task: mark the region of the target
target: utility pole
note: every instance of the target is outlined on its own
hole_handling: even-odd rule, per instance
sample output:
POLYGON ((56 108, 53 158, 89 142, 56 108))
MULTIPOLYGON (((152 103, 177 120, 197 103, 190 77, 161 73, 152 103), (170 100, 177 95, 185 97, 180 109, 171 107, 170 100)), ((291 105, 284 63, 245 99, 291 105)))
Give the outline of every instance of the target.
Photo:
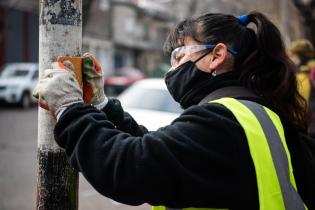
MULTIPOLYGON (((53 130, 56 122, 49 111, 39 108, 38 119, 38 173, 37 190, 36 209, 41 210, 53 210, 57 209, 68 210, 78 210, 78 174, 67 162, 64 151, 54 142, 53 130)), ((39 76, 42 77, 45 69, 51 68, 51 63, 57 60, 57 57, 62 55, 73 56, 80 56, 82 44, 82 0, 40 0, 39 29, 39 76)))

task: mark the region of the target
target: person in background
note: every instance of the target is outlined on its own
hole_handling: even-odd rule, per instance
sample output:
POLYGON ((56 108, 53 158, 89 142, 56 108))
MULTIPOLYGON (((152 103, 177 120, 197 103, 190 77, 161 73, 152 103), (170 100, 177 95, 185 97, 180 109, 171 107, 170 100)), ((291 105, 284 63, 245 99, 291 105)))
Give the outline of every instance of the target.
POLYGON ((292 42, 288 47, 288 54, 291 60, 293 61, 297 68, 296 74, 298 85, 298 89, 300 93, 308 103, 310 108, 312 112, 311 124, 309 130, 311 136, 315 138, 315 79, 315 58, 314 60, 315 52, 314 47, 310 41, 306 39, 299 39, 292 42))
POLYGON ((314 48, 312 44, 309 40, 303 39, 293 41, 289 46, 288 49, 288 54, 290 58, 298 68, 297 74, 298 86, 300 93, 307 101, 309 101, 311 90, 312 83, 311 82, 311 77, 314 73, 315 63, 314 54, 315 56, 314 48))
POLYGON ((84 175, 96 190, 105 196, 125 204, 136 205, 147 203, 153 205, 155 210, 178 209, 198 210, 213 209, 290 210, 315 209, 315 141, 306 136, 309 128, 307 103, 298 92, 293 63, 288 58, 279 30, 269 19, 259 12, 253 12, 239 17, 223 14, 206 14, 199 17, 183 20, 171 31, 164 45, 164 51, 170 55, 172 68, 165 74, 165 81, 171 95, 186 110, 169 125, 151 132, 137 123, 128 113, 124 112, 118 100, 107 98, 103 90, 101 69, 93 55, 84 55, 83 60, 84 65, 83 72, 84 82, 89 88, 92 97, 85 98, 75 78, 71 65, 56 64, 53 69, 47 69, 33 93, 40 103, 56 117, 57 121, 54 131, 55 139, 60 147, 64 148, 70 164, 84 175))

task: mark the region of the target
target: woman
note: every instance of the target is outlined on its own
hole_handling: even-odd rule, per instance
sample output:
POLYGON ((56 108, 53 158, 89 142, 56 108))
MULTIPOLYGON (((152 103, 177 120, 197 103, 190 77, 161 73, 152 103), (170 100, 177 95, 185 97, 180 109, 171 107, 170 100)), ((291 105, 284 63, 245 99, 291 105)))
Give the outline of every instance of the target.
POLYGON ((311 72, 315 67, 314 52, 314 48, 311 42, 305 39, 294 40, 289 46, 288 49, 288 54, 290 58, 294 63, 296 65, 297 69, 296 75, 298 83, 298 89, 301 95, 305 100, 309 102, 310 97, 311 93, 311 76, 312 72, 311 72))
MULTIPOLYGON (((315 107, 315 94, 314 90, 315 86, 315 61, 314 57, 315 53, 314 47, 310 41, 305 39, 299 39, 290 43, 288 47, 288 54, 291 60, 293 61, 297 68, 296 75, 298 86, 298 90, 302 97, 308 102, 310 108, 314 113, 315 107)), ((311 137, 315 138, 315 116, 312 115, 309 131, 311 137)))
POLYGON ((54 131, 57 143, 64 148, 72 166, 83 174, 96 190, 102 194, 119 202, 132 205, 147 203, 154 205, 156 209, 177 208, 262 209, 307 209, 315 209, 313 196, 315 192, 314 177, 314 142, 307 138, 302 138, 303 134, 307 134, 309 117, 305 101, 298 93, 292 64, 287 57, 278 29, 261 13, 253 12, 245 16, 237 17, 221 14, 207 14, 197 18, 182 21, 171 32, 165 44, 165 50, 171 54, 172 67, 165 77, 166 85, 174 98, 186 110, 169 125, 149 133, 143 126, 139 126, 128 113, 124 113, 118 100, 106 98, 103 92, 99 67, 95 59, 90 55, 84 56, 84 68, 85 86, 90 86, 94 96, 84 100, 88 104, 92 102, 97 108, 83 103, 82 93, 75 79, 66 80, 67 76, 73 77, 73 73, 55 69, 46 71, 45 77, 37 87, 35 94, 44 106, 49 108, 58 120, 54 131), (255 30, 248 28, 248 24, 255 26, 255 30), (72 87, 67 89, 61 89, 65 86, 72 87))

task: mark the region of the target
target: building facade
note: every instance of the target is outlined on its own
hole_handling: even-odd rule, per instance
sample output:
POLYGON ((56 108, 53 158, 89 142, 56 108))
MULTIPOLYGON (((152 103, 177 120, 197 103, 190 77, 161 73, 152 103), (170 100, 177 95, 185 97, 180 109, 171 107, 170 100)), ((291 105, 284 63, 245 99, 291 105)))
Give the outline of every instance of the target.
POLYGON ((138 1, 118 0, 94 0, 91 7, 89 16, 84 27, 84 49, 93 53, 100 59, 106 75, 111 74, 123 67, 131 67, 136 68, 146 75, 149 75, 154 68, 165 60, 162 51, 162 47, 167 33, 170 20, 170 16, 159 12, 151 11, 147 9, 140 7, 138 1))
MULTIPOLYGON (((124 67, 130 67, 137 68, 148 76, 159 64, 168 63, 162 52, 162 47, 168 31, 176 22, 184 18, 203 14, 209 12, 220 12, 238 15, 245 14, 249 11, 254 10, 258 10, 266 14, 280 29, 284 37, 287 44, 292 40, 305 36, 301 16, 290 0, 264 0, 263 5, 261 1, 241 0, 236 1, 222 0, 105 0, 83 0, 83 52, 91 52, 99 59, 106 75, 114 73, 118 69, 124 67)), ((38 59, 38 6, 39 0, 8 0, 4 1, 0 1, 0 66, 8 62, 36 62, 38 59)))
POLYGON ((33 4, 23 6, 24 4, 18 6, 14 5, 10 5, 8 0, 7 4, 0 3, 0 67, 6 63, 11 62, 38 62, 38 37, 39 33, 38 14, 36 10, 32 5, 33 4))

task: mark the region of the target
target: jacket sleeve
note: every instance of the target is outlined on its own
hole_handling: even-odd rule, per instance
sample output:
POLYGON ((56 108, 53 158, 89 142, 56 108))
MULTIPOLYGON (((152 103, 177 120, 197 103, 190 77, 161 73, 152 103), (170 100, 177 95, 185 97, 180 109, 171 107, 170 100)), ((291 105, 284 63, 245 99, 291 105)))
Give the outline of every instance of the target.
POLYGON ((208 108, 197 107, 188 109, 170 125, 153 132, 147 133, 142 136, 136 136, 115 127, 114 123, 108 119, 107 114, 92 107, 82 104, 78 104, 68 108, 58 121, 54 131, 56 141, 65 151, 71 165, 83 174, 95 189, 102 194, 119 202, 131 205, 139 205, 143 203, 148 203, 152 205, 163 205, 174 208, 195 207, 235 207, 239 203, 246 203, 250 205, 251 200, 254 201, 258 190, 254 187, 248 188, 247 186, 256 186, 255 175, 250 158, 242 158, 239 153, 249 154, 246 142, 243 146, 238 145, 240 140, 244 141, 244 134, 241 130, 240 125, 220 113, 226 114, 227 110, 219 106, 212 105, 208 108))
POLYGON ((125 112, 124 111, 121 105, 119 100, 115 99, 109 99, 108 103, 104 108, 102 111, 106 114, 108 120, 112 122, 116 127, 118 129, 127 133, 128 133, 133 136, 142 136, 149 131, 144 127, 145 126, 139 125, 137 123, 129 113, 125 112))

